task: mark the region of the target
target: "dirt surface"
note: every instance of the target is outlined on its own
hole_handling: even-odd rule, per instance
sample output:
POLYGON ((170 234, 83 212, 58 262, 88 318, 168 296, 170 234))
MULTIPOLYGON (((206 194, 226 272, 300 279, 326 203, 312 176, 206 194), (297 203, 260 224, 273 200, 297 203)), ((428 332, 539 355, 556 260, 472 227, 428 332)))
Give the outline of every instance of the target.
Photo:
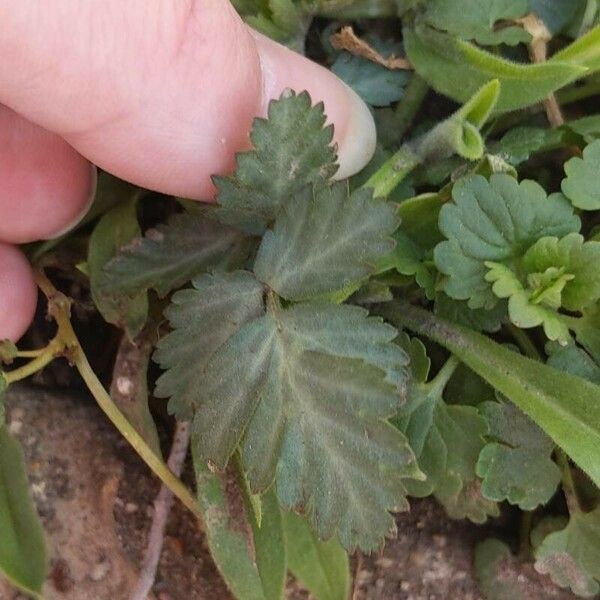
MULTIPOLYGON (((21 440, 26 453, 33 493, 47 533, 52 570, 44 590, 45 600, 127 600, 137 575, 153 510, 152 504, 159 487, 157 482, 90 400, 23 387, 10 391, 7 414, 11 431, 21 440)), ((377 556, 352 558, 356 579, 354 598, 367 600, 477 600, 481 598, 472 567, 474 545, 489 534, 486 530, 464 522, 450 521, 433 501, 415 501, 410 513, 398 516, 399 535, 377 556)), ((153 597, 157 600, 227 600, 231 598, 214 567, 202 536, 189 514, 179 504, 171 514, 153 597)), ((553 589, 529 567, 509 564, 503 576, 516 580, 526 578, 533 599, 557 598, 561 600, 573 597, 553 589)), ((293 600, 311 597, 290 579, 286 597, 293 600)), ((15 600, 22 597, 0 579, 0 600, 15 600)))

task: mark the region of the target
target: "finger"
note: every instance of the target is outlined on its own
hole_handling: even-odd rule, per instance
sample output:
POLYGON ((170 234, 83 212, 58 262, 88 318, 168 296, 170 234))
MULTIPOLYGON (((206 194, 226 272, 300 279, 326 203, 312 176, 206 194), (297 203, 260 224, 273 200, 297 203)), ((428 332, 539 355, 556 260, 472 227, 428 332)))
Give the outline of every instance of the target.
POLYGON ((35 122, 62 135, 85 156, 99 166, 139 185, 178 195, 203 199, 214 193, 209 175, 230 171, 235 151, 248 147, 248 132, 254 115, 265 113, 268 99, 279 95, 286 88, 309 89, 315 101, 324 101, 330 120, 336 127, 336 140, 340 149, 342 175, 354 172, 366 163, 374 147, 374 125, 366 106, 333 74, 249 31, 226 0, 129 0, 125 3, 120 0, 57 0, 51 4, 34 0, 0 0, 0 100, 35 122))
POLYGON ((53 237, 76 223, 87 210, 94 195, 95 171, 90 163, 68 145, 63 139, 27 121, 11 110, 0 105, 0 240, 21 243, 53 237))
POLYGON ((24 255, 16 247, 6 244, 0 243, 0 339, 9 339, 16 341, 21 337, 28 327, 34 315, 37 301, 37 291, 30 267, 24 255))

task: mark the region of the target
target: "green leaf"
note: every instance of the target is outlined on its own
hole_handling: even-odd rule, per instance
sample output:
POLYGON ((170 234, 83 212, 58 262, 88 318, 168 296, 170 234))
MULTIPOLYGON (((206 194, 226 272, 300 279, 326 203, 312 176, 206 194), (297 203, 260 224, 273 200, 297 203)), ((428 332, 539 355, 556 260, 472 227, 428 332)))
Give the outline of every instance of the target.
POLYGON ((148 302, 147 295, 144 290, 130 298, 107 286, 104 281, 105 276, 103 270, 105 266, 119 252, 120 248, 141 234, 137 218, 137 205, 139 194, 135 190, 128 200, 123 201, 104 214, 94 229, 89 241, 87 264, 90 280, 91 294, 96 306, 106 321, 125 329, 130 338, 135 337, 142 329, 147 319, 148 311, 148 302))
POLYGON ((257 277, 282 297, 289 300, 299 300, 334 292, 354 283, 359 283, 375 271, 375 266, 379 258, 393 250, 394 244, 390 236, 399 224, 393 205, 372 198, 370 190, 358 190, 348 196, 347 184, 340 183, 314 190, 307 189, 291 201, 278 217, 273 230, 265 233, 256 260, 254 269, 257 277))
POLYGON ((440 211, 439 222, 440 229, 447 239, 436 246, 434 256, 438 269, 447 276, 442 289, 452 298, 469 301, 469 308, 493 308, 498 301, 486 276, 488 269, 484 262, 510 264, 521 258, 532 244, 544 236, 562 236, 580 229, 580 221, 573 213, 573 209, 562 195, 556 194, 547 197, 543 189, 533 181, 525 180, 520 183, 508 175, 495 174, 488 181, 477 175, 464 178, 458 181, 452 191, 454 203, 444 205, 440 211))
POLYGON ((230 472, 223 474, 211 472, 203 461, 197 447, 196 439, 192 438, 192 449, 198 502, 204 518, 204 532, 212 557, 228 588, 237 600, 271 600, 265 594, 256 561, 256 555, 250 526, 243 505, 235 475, 230 472))
POLYGON ((595 304, 600 298, 600 273, 597 267, 600 262, 600 242, 592 241, 585 242, 583 236, 572 233, 559 240, 555 237, 546 237, 539 240, 527 251, 523 259, 522 266, 530 281, 534 275, 544 273, 553 268, 560 270, 569 277, 561 291, 561 306, 570 311, 581 311, 595 304))
POLYGON ((274 221, 279 211, 308 184, 330 178, 337 171, 335 150, 331 145, 333 133, 332 127, 324 127, 326 119, 322 103, 312 107, 310 96, 305 92, 297 95, 290 91, 269 105, 268 119, 255 119, 250 139, 255 149, 237 155, 237 166, 234 175, 227 177, 215 177, 218 190, 218 200, 221 206, 217 213, 222 221, 242 228, 251 233, 262 233, 268 224, 274 221))
POLYGON ((573 344, 566 347, 560 348, 548 358, 547 364, 557 370, 564 371, 585 379, 596 384, 600 384, 600 367, 585 351, 573 344))
POLYGON ((585 34, 553 55, 547 63, 567 63, 571 65, 576 65, 587 69, 586 76, 594 73, 600 69, 600 25, 598 25, 585 34))
POLYGON ((600 209, 600 139, 588 145, 584 150, 582 158, 575 157, 566 162, 564 166, 565 172, 567 176, 562 182, 561 188, 563 192, 576 207, 585 210, 596 210, 600 209))
POLYGON ((474 565, 479 587, 486 600, 527 600, 531 597, 526 588, 528 581, 521 582, 515 571, 514 579, 507 576, 507 566, 515 561, 510 549, 506 544, 495 538, 488 538, 476 546, 475 552, 474 565))
POLYGON ((203 457, 222 468, 240 442, 243 463, 253 492, 264 491, 276 480, 278 499, 285 508, 303 508, 321 538, 327 539, 337 534, 344 547, 373 550, 395 526, 388 510, 406 507, 401 476, 419 476, 412 454, 403 436, 385 421, 401 404, 406 376, 406 354, 392 343, 396 331, 357 307, 321 304, 299 305, 283 310, 271 298, 267 312, 261 316, 254 315, 261 295, 245 273, 213 277, 211 287, 204 277, 194 283, 195 289, 175 293, 168 315, 174 331, 160 341, 157 358, 163 368, 171 369, 158 380, 158 395, 175 395, 171 401, 181 410, 195 408, 193 428, 197 446, 203 457), (242 277, 254 296, 240 317, 237 301, 249 297, 236 278, 242 277), (206 330, 206 317, 222 326, 206 330), (214 300, 225 296, 232 301, 228 306, 214 300))
POLYGON ((173 216, 168 222, 146 232, 145 237, 135 239, 120 249, 119 253, 104 266, 102 283, 105 288, 124 295, 135 296, 149 289, 155 289, 160 296, 164 296, 171 291, 180 287, 194 277, 204 272, 240 264, 248 251, 247 244, 239 231, 211 220, 204 215, 184 213, 173 216))
POLYGON ((478 309, 470 309, 466 301, 455 300, 440 292, 435 297, 434 313, 442 318, 477 331, 482 331, 490 333, 498 331, 507 317, 507 307, 502 303, 498 303, 492 310, 478 309))
POLYGON ((190 420, 197 405, 198 388, 205 376, 204 372, 212 354, 247 322, 263 313, 263 287, 250 273, 239 271, 231 274, 204 275, 192 281, 193 289, 179 291, 173 296, 171 306, 164 312, 174 330, 157 344, 154 360, 160 364, 169 367, 169 371, 163 374, 157 382, 155 396, 169 399, 169 410, 181 420, 190 420))
MULTIPOLYGON (((261 506, 260 523, 254 514, 250 517, 256 554, 256 561, 261 580, 264 593, 266 600, 279 600, 283 598, 287 571, 287 553, 283 519, 275 491, 270 489, 260 498, 261 506)), ((247 510, 251 513, 251 503, 247 501, 247 510)))
POLYGON ((561 478, 560 471, 551 458, 554 447, 552 440, 532 421, 514 405, 502 402, 484 402, 477 407, 486 420, 490 429, 486 437, 490 440, 480 453, 476 470, 478 475, 483 479, 482 492, 485 497, 499 502, 505 500, 517 505, 523 510, 531 510, 549 501, 555 492, 561 478))
POLYGON ((541 18, 548 29, 553 34, 557 34, 564 30, 574 19, 574 17, 586 2, 586 0, 571 0, 569 3, 562 0, 529 0, 530 9, 540 18, 541 18))
POLYGON ((37 598, 41 596, 41 589, 47 574, 47 561, 43 528, 30 495, 25 459, 20 445, 9 433, 3 423, 0 427, 0 532, 0 569, 12 584, 37 598))
POLYGON ((535 567, 538 572, 548 575, 552 578, 553 582, 561 587, 569 587, 576 594, 583 597, 593 597, 600 592, 600 556, 598 550, 600 546, 600 508, 588 513, 577 512, 571 515, 568 525, 562 530, 549 534, 537 549, 535 553, 536 560, 535 567))
POLYGON ((496 22, 502 20, 512 20, 528 13, 528 0, 464 0, 458 3, 453 0, 428 0, 424 17, 431 26, 458 36, 464 39, 473 39, 483 45, 514 44, 530 40, 530 36, 520 27, 512 26, 495 29, 496 22))
POLYGON ((587 67, 556 61, 530 65, 521 65, 496 56, 480 49, 470 43, 421 25, 415 27, 405 26, 403 35, 407 56, 418 74, 422 77, 437 91, 450 97, 459 102, 465 102, 486 83, 492 79, 499 79, 501 86, 501 93, 495 110, 500 113, 526 107, 539 102, 556 90, 588 73, 587 67))
POLYGON ((509 317, 513 324, 521 328, 529 328, 542 325, 546 336, 551 340, 559 341, 563 345, 569 342, 570 336, 568 327, 559 314, 555 311, 556 306, 537 302, 536 293, 542 300, 546 296, 559 296, 558 303, 560 307, 560 294, 568 281, 569 276, 554 268, 548 275, 547 287, 541 286, 537 289, 532 291, 525 289, 515 274, 507 267, 499 263, 485 262, 489 270, 486 276, 486 280, 493 284, 492 289, 495 295, 503 299, 508 298, 508 307, 509 317))
POLYGON ((596 485, 600 485, 600 406, 598 402, 600 387, 578 377, 563 373, 536 361, 520 355, 475 332, 439 319, 427 312, 404 303, 389 303, 377 308, 380 314, 399 326, 404 325, 416 332, 426 336, 444 346, 474 371, 510 400, 526 414, 589 475, 596 485))
POLYGON ((319 600, 347 600, 349 594, 351 581, 349 560, 347 554, 336 540, 321 542, 313 532, 304 518, 291 512, 284 512, 283 520, 288 556, 289 569, 296 579, 319 600))
POLYGON ((566 137, 565 130, 561 128, 548 129, 526 126, 521 126, 509 130, 500 140, 489 145, 489 151, 494 154, 499 155, 512 165, 517 165, 527 160, 533 154, 543 151, 553 150, 562 146, 566 137))
POLYGON ((4 427, 5 423, 5 396, 8 385, 4 373, 0 371, 0 428, 4 427))
POLYGON ((408 401, 394 420, 397 427, 405 433, 417 458, 419 466, 427 477, 425 481, 407 481, 406 486, 410 495, 423 497, 433 493, 452 518, 468 518, 475 522, 484 522, 488 515, 498 515, 497 505, 482 497, 479 491, 480 483, 476 475, 475 468, 479 454, 484 445, 484 436, 487 431, 487 424, 475 408, 470 406, 448 405, 444 402, 442 395, 446 384, 454 366, 446 373, 444 368, 432 381, 426 382, 430 364, 422 343, 416 339, 411 340, 404 334, 400 334, 399 343, 410 356, 413 375, 409 388, 408 401))

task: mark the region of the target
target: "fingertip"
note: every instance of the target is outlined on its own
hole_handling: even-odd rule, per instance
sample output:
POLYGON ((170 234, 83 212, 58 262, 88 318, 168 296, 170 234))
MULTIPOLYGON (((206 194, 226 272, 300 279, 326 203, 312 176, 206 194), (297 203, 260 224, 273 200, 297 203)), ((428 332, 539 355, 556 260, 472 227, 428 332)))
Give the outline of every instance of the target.
POLYGON ((0 339, 9 339, 16 342, 23 335, 30 325, 35 313, 37 302, 37 289, 29 263, 23 253, 15 247, 4 243, 0 243, 0 339))

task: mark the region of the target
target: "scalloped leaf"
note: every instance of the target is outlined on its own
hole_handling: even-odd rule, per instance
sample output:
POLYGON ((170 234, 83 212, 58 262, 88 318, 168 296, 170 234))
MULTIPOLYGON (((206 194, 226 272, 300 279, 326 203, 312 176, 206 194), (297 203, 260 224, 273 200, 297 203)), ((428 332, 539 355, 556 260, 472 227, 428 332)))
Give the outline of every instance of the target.
POLYGON ((515 406, 505 402, 484 402, 477 407, 489 425, 488 442, 480 453, 476 469, 478 476, 482 478, 482 492, 485 497, 500 502, 506 500, 517 505, 523 510, 531 510, 549 501, 555 492, 561 477, 560 470, 552 460, 551 456, 555 446, 551 439, 530 419, 515 406))
POLYGON ((346 184, 341 183, 313 190, 307 189, 289 202, 277 219, 273 230, 265 233, 255 263, 254 270, 258 279, 264 282, 280 296, 288 300, 301 300, 330 293, 360 282, 374 272, 379 259, 393 250, 395 242, 389 237, 397 227, 399 222, 393 205, 373 198, 370 190, 359 190, 349 195, 346 184))
POLYGON ((567 177, 562 182, 561 189, 565 196, 578 208, 585 210, 600 210, 600 139, 590 144, 584 149, 582 158, 574 157, 565 163, 564 168, 567 177))
POLYGON ((440 211, 439 222, 440 229, 447 239, 436 246, 433 254, 438 269, 447 276, 443 284, 443 290, 452 298, 469 301, 469 308, 493 308, 498 301, 492 290, 491 283, 486 280, 487 269, 485 261, 510 265, 522 257, 528 248, 541 238, 547 236, 562 236, 579 230, 580 222, 567 200, 560 194, 547 195, 538 184, 527 179, 519 183, 507 174, 491 175, 489 182, 480 175, 466 177, 458 181, 452 190, 453 203, 444 205, 440 211))

